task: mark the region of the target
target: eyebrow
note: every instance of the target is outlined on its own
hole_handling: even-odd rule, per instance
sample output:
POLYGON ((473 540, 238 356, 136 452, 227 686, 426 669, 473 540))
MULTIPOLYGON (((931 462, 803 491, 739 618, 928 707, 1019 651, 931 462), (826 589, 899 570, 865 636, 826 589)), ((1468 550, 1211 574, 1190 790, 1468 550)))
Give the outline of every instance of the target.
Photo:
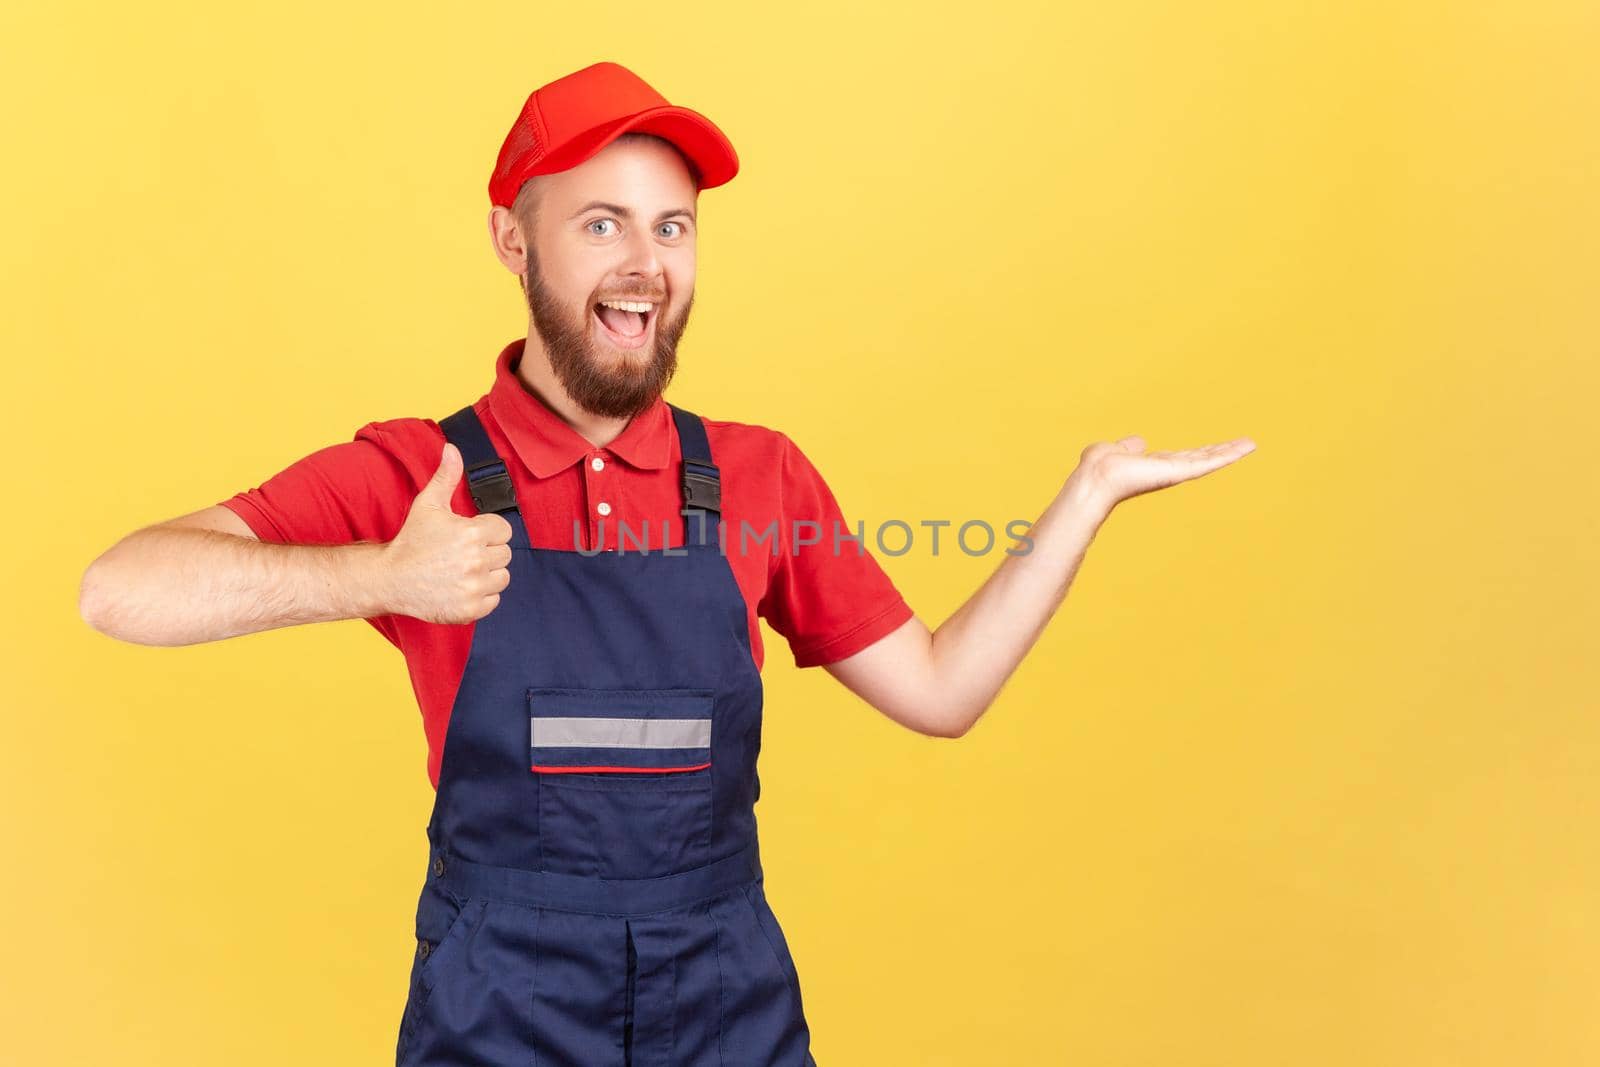
MULTIPOLYGON (((569 216, 569 221, 594 209, 602 209, 629 220, 633 218, 632 212, 627 208, 620 205, 599 201, 592 201, 569 216)), ((657 215, 655 222, 660 222, 678 215, 685 216, 695 222, 695 216, 692 210, 684 208, 666 210, 657 215)))

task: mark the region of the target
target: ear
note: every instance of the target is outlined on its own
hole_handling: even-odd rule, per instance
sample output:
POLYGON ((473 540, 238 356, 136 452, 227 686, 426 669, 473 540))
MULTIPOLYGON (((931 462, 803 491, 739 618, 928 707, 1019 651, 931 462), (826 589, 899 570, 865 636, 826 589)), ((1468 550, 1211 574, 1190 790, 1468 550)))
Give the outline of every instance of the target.
POLYGON ((492 245, 496 256, 507 270, 520 276, 528 269, 528 244, 533 236, 525 231, 520 221, 511 209, 498 205, 491 207, 487 221, 492 245))

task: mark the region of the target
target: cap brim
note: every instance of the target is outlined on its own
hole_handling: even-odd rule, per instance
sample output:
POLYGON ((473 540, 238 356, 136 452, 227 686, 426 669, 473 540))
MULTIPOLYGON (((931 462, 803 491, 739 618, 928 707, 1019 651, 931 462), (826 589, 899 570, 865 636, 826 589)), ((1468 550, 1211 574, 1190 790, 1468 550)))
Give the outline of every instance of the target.
POLYGON ((698 189, 712 188, 729 182, 738 172, 739 160, 731 142, 713 122, 694 110, 676 105, 667 105, 644 110, 626 118, 583 131, 549 154, 534 168, 525 173, 525 177, 562 171, 577 165, 592 157, 619 135, 630 131, 656 134, 674 144, 687 158, 696 171, 698 189))

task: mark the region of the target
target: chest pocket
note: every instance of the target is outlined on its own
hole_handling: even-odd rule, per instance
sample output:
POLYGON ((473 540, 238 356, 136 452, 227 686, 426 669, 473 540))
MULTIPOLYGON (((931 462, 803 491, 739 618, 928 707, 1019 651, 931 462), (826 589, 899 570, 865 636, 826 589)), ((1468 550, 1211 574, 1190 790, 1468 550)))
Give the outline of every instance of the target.
POLYGON ((530 734, 530 770, 536 777, 541 868, 551 872, 615 878, 649 878, 710 863, 713 812, 712 743, 714 691, 710 689, 612 690, 535 687, 527 691, 530 734))

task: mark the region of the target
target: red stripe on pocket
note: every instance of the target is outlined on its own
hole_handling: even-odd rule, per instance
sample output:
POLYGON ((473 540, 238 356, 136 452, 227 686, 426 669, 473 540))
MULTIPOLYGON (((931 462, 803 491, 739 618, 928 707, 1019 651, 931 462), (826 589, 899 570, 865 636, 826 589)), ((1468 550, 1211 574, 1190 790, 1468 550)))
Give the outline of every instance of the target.
POLYGON ((545 766, 534 764, 530 767, 534 771, 544 773, 611 772, 629 772, 650 773, 692 771, 708 768, 712 765, 708 762, 699 765, 673 767, 587 766, 545 766))

